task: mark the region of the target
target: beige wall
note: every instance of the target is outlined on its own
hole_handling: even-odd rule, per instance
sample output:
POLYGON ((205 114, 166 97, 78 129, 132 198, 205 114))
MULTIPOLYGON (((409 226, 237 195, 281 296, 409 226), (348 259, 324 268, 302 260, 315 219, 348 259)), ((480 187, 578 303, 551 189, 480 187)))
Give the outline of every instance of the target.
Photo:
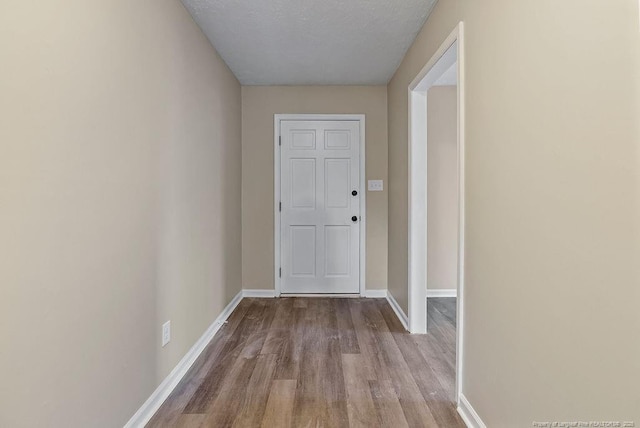
POLYGON ((241 286, 240 249, 240 86, 178 1, 82 1, 70 0, 62 2, 3 2, 0 8, 0 229, 0 361, 2 384, 0 391, 0 427, 122 427, 237 292, 241 286), (166 348, 160 346, 161 321, 172 320, 172 341, 166 348))
POLYGON ((502 0, 440 0, 389 85, 389 243, 389 285, 394 296, 406 308, 407 86, 461 19, 465 21, 467 90, 466 119, 466 290, 463 392, 489 427, 530 427, 533 420, 640 420, 640 399, 637 390, 640 377, 640 316, 636 306, 640 298, 640 60, 639 13, 636 0, 544 0, 533 2, 502 0))
POLYGON ((457 86, 440 86, 431 88, 428 92, 427 130, 428 134, 427 155, 427 204, 428 208, 427 225, 427 289, 432 290, 446 289, 453 290, 457 289, 458 213, 457 134, 457 86))
POLYGON ((388 202, 387 197, 387 100, 385 86, 275 87, 245 86, 242 90, 242 150, 243 172, 242 188, 243 266, 243 287, 247 289, 274 289, 274 193, 273 188, 274 148, 274 114, 282 113, 351 114, 366 114, 366 175, 368 179, 382 179, 385 183, 385 192, 367 192, 367 241, 366 280, 368 289, 385 289, 387 285, 387 217, 388 202))

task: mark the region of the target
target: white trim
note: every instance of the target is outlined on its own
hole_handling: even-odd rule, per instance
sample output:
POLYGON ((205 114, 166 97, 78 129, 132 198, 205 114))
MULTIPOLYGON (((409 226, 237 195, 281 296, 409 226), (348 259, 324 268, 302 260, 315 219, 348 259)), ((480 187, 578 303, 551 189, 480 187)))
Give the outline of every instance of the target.
POLYGON ((244 289, 243 291, 242 289, 242 296, 248 298, 273 298, 277 297, 276 294, 275 290, 248 289, 244 289))
POLYGON ((274 114, 274 121, 274 292, 276 297, 281 296, 281 279, 279 274, 280 262, 281 232, 279 204, 281 199, 280 172, 280 147, 279 143, 280 133, 280 122, 284 120, 327 121, 360 121, 360 220, 359 224, 360 230, 360 246, 359 250, 360 256, 359 266, 360 272, 359 278, 360 296, 364 297, 366 293, 366 196, 367 189, 366 184, 366 119, 364 114, 274 114))
POLYGON ((405 329, 405 330, 409 331, 408 326, 408 318, 393 296, 390 292, 388 292, 386 298, 393 310, 405 329))
POLYGON ((458 28, 458 83, 457 87, 458 99, 457 109, 458 113, 458 216, 458 287, 457 291, 456 352, 456 393, 462 396, 463 367, 464 323, 465 285, 465 227, 466 223, 465 212, 466 191, 465 180, 466 169, 465 165, 466 133, 466 81, 465 68, 466 52, 464 24, 460 22, 458 28))
POLYGON ((280 171, 281 171, 280 138, 280 116, 276 114, 274 118, 274 202, 274 288, 275 297, 280 297, 281 285, 281 231, 280 216, 281 214, 279 205, 281 198, 280 171))
POLYGON ((204 333, 145 402, 124 426, 124 428, 136 428, 145 426, 182 379, 202 352, 211 341, 220 328, 224 323, 243 298, 243 292, 241 291, 236 295, 204 333))
POLYGON ((427 187, 426 172, 427 150, 426 142, 427 128, 427 92, 416 92, 409 89, 409 115, 408 182, 408 210, 409 214, 408 225, 408 314, 410 333, 423 334, 427 333, 426 299, 427 257, 426 247, 427 241, 427 212, 426 193, 427 187), (421 144, 413 143, 420 140, 421 144), (413 116, 419 119, 413 121, 413 116))
POLYGON ((457 289, 428 289, 427 292, 427 298, 452 297, 457 297, 457 289))
POLYGON ((486 426, 475 410, 463 394, 460 394, 459 397, 457 410, 463 420, 468 428, 486 428, 486 426))
POLYGON ((383 290, 367 290, 364 296, 360 294, 329 294, 325 293, 321 294, 314 294, 286 293, 282 293, 279 297, 283 298, 288 297, 320 297, 343 298, 386 298, 387 296, 387 289, 383 290))
POLYGON ((426 299, 427 283, 427 219, 428 215, 427 206, 427 131, 427 94, 429 89, 440 76, 456 62, 458 54, 458 41, 462 22, 447 38, 437 51, 412 81, 408 88, 409 117, 408 124, 408 131, 409 139, 408 143, 409 167, 408 188, 409 196, 408 240, 409 245, 408 276, 409 280, 408 301, 408 314, 410 322, 410 332, 422 334, 427 333, 426 299))
POLYGON ((426 151, 427 131, 426 119, 427 109, 427 91, 438 76, 453 64, 452 60, 457 60, 458 68, 458 197, 459 216, 458 221, 458 262, 456 351, 456 396, 461 395, 463 374, 464 313, 465 211, 465 57, 464 25, 461 21, 416 76, 408 87, 408 105, 409 109, 408 132, 409 177, 408 262, 408 311, 411 333, 427 333, 426 298, 428 291, 426 257, 427 235, 427 208, 426 199, 427 165, 426 151))
POLYGON ((367 298, 387 298, 388 292, 386 289, 376 289, 374 290, 366 290, 364 297, 367 298))

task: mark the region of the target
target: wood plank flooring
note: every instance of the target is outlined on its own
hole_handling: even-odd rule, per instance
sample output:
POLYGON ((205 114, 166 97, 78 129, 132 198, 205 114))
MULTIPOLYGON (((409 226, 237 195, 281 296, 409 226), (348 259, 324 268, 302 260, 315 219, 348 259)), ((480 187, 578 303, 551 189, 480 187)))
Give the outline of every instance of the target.
POLYGON ((456 411, 454 400, 455 382, 455 298, 428 299, 429 335, 409 335, 404 329, 386 299, 281 298, 277 299, 243 299, 229 319, 147 426, 154 427, 434 427, 456 428, 465 426, 456 411))

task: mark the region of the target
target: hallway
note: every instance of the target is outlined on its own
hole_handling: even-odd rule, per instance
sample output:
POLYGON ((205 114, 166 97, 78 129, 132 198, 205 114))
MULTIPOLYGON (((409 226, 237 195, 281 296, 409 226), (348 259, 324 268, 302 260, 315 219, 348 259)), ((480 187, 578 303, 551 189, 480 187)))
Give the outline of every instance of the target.
POLYGON ((238 426, 243 427, 341 427, 352 426, 375 427, 464 427, 453 403, 455 388, 455 298, 429 299, 429 334, 412 336, 405 331, 385 299, 282 298, 278 299, 247 299, 242 301, 192 368, 147 426, 152 427, 238 426))

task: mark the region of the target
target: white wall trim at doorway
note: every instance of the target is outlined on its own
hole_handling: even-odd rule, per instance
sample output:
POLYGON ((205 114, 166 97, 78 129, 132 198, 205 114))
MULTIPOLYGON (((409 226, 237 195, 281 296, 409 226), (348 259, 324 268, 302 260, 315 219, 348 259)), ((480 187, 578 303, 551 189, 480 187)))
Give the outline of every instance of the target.
POLYGON ((457 297, 457 289, 427 289, 427 298, 442 298, 447 297, 445 298, 457 297))
POLYGON ((408 315, 410 332, 423 334, 427 332, 427 234, 427 130, 427 91, 457 60, 457 107, 458 139, 457 143, 458 179, 458 228, 457 283, 456 364, 456 397, 460 397, 463 374, 464 300, 464 241, 465 163, 465 58, 464 25, 461 21, 416 76, 408 87, 408 109, 409 113, 408 130, 408 188, 409 194, 408 221, 408 315))

